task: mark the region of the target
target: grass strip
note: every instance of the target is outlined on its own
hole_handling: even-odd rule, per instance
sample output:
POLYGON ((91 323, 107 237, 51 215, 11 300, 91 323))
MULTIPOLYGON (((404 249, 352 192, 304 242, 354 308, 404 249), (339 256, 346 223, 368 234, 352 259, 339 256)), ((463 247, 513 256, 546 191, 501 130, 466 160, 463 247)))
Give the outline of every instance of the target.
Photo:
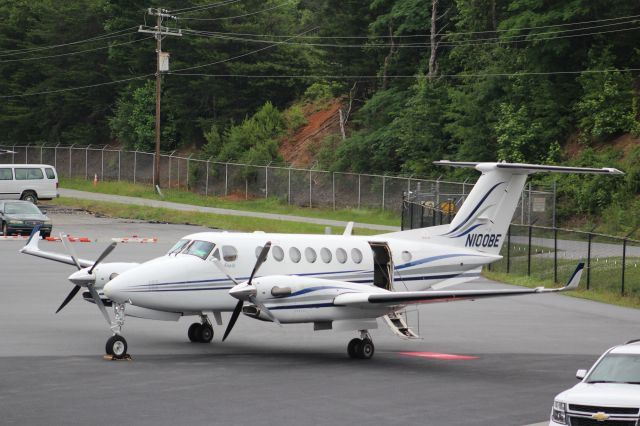
POLYGON ((276 198, 267 198, 243 200, 233 200, 228 198, 200 195, 189 191, 176 189, 162 189, 164 197, 160 197, 151 186, 126 182, 107 181, 99 182, 95 187, 91 181, 78 178, 62 178, 60 182, 61 187, 71 189, 108 194, 136 197, 201 206, 258 212, 264 212, 334 220, 347 221, 393 226, 400 226, 400 212, 385 210, 357 209, 342 209, 338 210, 302 207, 290 205, 286 201, 276 198))
MULTIPOLYGON (((260 231, 278 233, 324 234, 326 226, 322 225, 286 221, 223 215, 197 212, 188 212, 169 209, 109 202, 102 202, 63 197, 46 202, 49 204, 80 209, 110 217, 141 220, 151 222, 161 222, 165 223, 198 225, 212 228, 247 232, 260 231)), ((381 232, 362 228, 354 228, 354 235, 374 235, 381 232)), ((333 234, 342 234, 343 229, 335 227, 330 227, 333 234)))
MULTIPOLYGON (((570 296, 604 303, 614 305, 632 308, 640 308, 640 295, 636 294, 629 294, 622 296, 619 292, 615 292, 604 290, 585 289, 585 274, 583 273, 582 279, 578 290, 561 293, 570 296)), ((541 286, 550 287, 558 287, 559 285, 554 283, 552 279, 544 279, 523 275, 508 274, 503 272, 488 271, 485 269, 482 275, 489 279, 500 282, 532 288, 541 286)))

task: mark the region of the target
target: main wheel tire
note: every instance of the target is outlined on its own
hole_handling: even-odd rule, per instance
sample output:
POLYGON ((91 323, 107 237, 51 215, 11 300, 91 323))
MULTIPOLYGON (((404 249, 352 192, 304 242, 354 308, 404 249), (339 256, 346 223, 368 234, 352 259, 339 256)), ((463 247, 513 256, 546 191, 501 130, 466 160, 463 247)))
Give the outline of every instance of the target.
POLYGON ((369 339, 364 339, 358 349, 358 357, 361 359, 370 359, 373 355, 375 350, 373 342, 369 339))
POLYGON ((117 358, 123 358, 127 353, 127 343, 123 336, 115 335, 107 340, 106 347, 106 353, 113 356, 117 358))
POLYGON ((38 200, 37 195, 32 191, 26 191, 22 194, 21 198, 22 200, 30 202, 34 204, 37 204, 38 200))
POLYGON ((214 335, 214 331, 212 327, 210 325, 206 324, 200 327, 199 334, 200 340, 198 340, 202 343, 208 343, 212 340, 214 335))
POLYGON ((347 349, 348 354, 350 358, 359 358, 359 349, 362 343, 362 340, 357 338, 353 338, 348 344, 347 349))
POLYGON ((202 325, 199 323, 192 323, 188 330, 188 337, 191 342, 199 342, 200 328, 201 330, 202 325))

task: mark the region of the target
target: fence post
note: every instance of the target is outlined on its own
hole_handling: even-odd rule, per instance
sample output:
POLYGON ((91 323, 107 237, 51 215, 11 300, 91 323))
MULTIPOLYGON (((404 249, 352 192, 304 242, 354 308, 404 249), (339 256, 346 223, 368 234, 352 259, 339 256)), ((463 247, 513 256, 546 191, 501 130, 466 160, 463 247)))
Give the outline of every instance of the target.
POLYGON ((332 195, 333 209, 335 212, 336 208, 336 200, 335 181, 335 172, 332 172, 332 195))
POLYGON ((622 264, 621 285, 621 295, 623 295, 624 297, 625 291, 625 272, 626 256, 627 238, 623 238, 623 245, 622 264))
POLYGON ((508 275, 510 272, 510 264, 511 258, 510 260, 510 255, 511 243, 510 245, 511 239, 511 225, 509 225, 507 232, 507 266, 506 271, 508 275))
POLYGON ((178 165, 177 182, 177 186, 179 190, 180 188, 180 158, 179 156, 177 160, 178 161, 178 165))
POLYGON ((29 142, 25 147, 25 159, 24 163, 27 164, 28 164, 28 148, 30 144, 29 142))
POLYGON ((122 149, 118 150, 118 182, 120 182, 121 178, 121 155, 122 149))
POLYGON ((190 154, 189 157, 188 156, 186 160, 187 164, 187 170, 186 172, 187 182, 186 184, 187 190, 190 190, 190 158, 191 158, 193 154, 190 154))
POLYGON ((311 209, 312 205, 312 172, 310 168, 309 173, 309 206, 311 209))
POLYGON ((55 146, 54 151, 54 166, 57 170, 58 169, 57 164, 57 152, 59 144, 59 143, 55 146))
POLYGON ((530 225, 532 224, 531 220, 532 208, 532 196, 531 198, 532 190, 532 186, 531 182, 529 182, 528 187, 528 207, 527 205, 528 214, 527 212, 528 218, 528 224, 530 225))
POLYGON ((88 151, 91 144, 89 144, 85 149, 85 180, 88 180, 88 151))
POLYGON ((530 276, 531 274, 531 256, 532 236, 532 226, 530 223, 528 226, 528 246, 527 267, 527 275, 530 276))
POLYGON ((385 208, 385 183, 386 185, 385 179, 385 175, 383 175, 382 178, 382 210, 386 209, 385 208))
POLYGON ((101 153, 101 176, 100 180, 103 181, 104 179, 104 151, 108 145, 105 145, 102 150, 101 153))
POLYGON ((553 225, 552 225, 555 229, 556 225, 556 209, 557 189, 557 183, 555 179, 554 178, 553 185, 553 204, 552 221, 553 225))
POLYGON ((591 289, 590 288, 590 279, 591 259, 591 255, 592 239, 592 235, 590 232, 588 235, 588 241, 587 262, 587 290, 591 289))
POLYGON ((554 283, 558 283, 557 272, 558 261, 557 256, 557 236, 558 232, 557 227, 556 229, 554 225, 554 283))
POLYGON ((361 207, 361 174, 358 174, 358 202, 357 204, 359 210, 361 207))
POLYGON ((71 170, 72 158, 72 149, 75 144, 72 144, 69 148, 69 177, 73 176, 71 175, 72 169, 71 170))
POLYGON ((209 174, 209 166, 211 158, 210 156, 206 164, 206 173, 205 192, 205 196, 209 195, 208 194, 208 190, 209 174))
POLYGON ((171 188, 171 163, 173 152, 169 154, 169 165, 168 182, 168 187, 171 188))
POLYGON ((43 145, 41 145, 40 148, 40 164, 44 163, 43 162, 43 145))
POLYGON ((228 194, 228 163, 229 162, 225 163, 225 191, 224 189, 225 198, 228 194))
POLYGON ((288 169, 288 204, 291 205, 291 165, 288 169))
POLYGON ((268 169, 269 165, 271 162, 265 166, 265 199, 268 198, 268 169))
POLYGON ((134 152, 134 159, 133 176, 133 182, 135 185, 136 181, 136 177, 137 159, 137 148, 134 152))
POLYGON ((15 143, 12 147, 12 164, 15 164, 15 143))

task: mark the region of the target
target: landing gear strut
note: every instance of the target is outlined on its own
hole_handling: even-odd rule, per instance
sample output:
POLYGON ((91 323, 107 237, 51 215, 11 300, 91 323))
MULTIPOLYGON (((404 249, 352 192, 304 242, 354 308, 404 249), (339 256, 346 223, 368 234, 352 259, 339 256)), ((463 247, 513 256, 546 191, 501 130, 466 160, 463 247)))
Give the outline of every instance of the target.
POLYGON ((125 304, 113 303, 115 320, 112 322, 111 329, 114 335, 107 340, 105 349, 107 354, 116 359, 126 358, 128 356, 127 351, 127 343, 125 338, 121 335, 122 327, 124 326, 125 316, 125 304))
POLYGON ((347 347, 347 351, 350 357, 350 358, 361 359, 369 359, 374 355, 375 348, 370 335, 367 330, 360 330, 361 338, 355 338, 350 341, 347 347))
POLYGON ((205 315, 201 315, 202 323, 194 323, 189 327, 188 332, 188 337, 191 342, 208 343, 212 340, 214 335, 214 331, 212 326, 207 316, 205 315))

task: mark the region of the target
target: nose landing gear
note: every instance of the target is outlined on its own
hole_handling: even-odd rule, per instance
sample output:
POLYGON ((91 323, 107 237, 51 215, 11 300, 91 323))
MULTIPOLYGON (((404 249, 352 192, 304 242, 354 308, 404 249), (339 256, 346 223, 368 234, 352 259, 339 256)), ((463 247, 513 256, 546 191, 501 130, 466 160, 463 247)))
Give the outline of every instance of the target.
POLYGON ((107 358, 116 359, 130 359, 130 355, 126 352, 128 347, 126 340, 121 334, 122 328, 124 326, 125 314, 125 303, 113 303, 115 320, 112 322, 111 329, 113 331, 114 335, 109 338, 106 343, 105 350, 107 354, 107 358))
POLYGON ((355 338, 350 341, 347 347, 347 351, 350 358, 359 359, 369 359, 374 355, 375 348, 370 335, 367 330, 360 330, 361 338, 355 338))

